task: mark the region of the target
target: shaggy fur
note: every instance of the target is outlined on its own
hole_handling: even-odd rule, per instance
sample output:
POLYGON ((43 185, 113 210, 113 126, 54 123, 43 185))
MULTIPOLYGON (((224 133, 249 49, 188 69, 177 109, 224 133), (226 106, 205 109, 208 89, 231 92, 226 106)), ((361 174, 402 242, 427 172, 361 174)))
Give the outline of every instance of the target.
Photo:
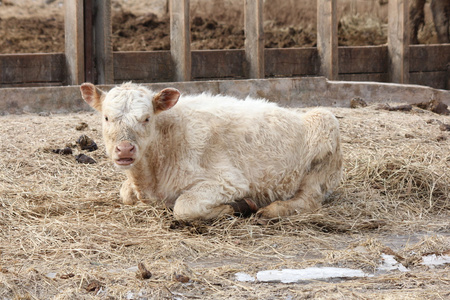
POLYGON ((258 213, 261 218, 272 218, 310 211, 319 207, 325 195, 340 183, 342 161, 338 122, 330 112, 320 108, 313 109, 304 114, 292 109, 282 108, 273 103, 248 98, 244 101, 226 96, 214 96, 207 94, 180 97, 178 90, 166 89, 157 93, 135 84, 126 83, 105 93, 91 84, 83 84, 81 89, 84 100, 103 114, 103 133, 108 154, 117 163, 122 155, 133 160, 131 164, 117 166, 125 171, 128 179, 122 184, 121 195, 124 203, 132 204, 139 200, 150 203, 159 200, 173 207, 175 217, 182 220, 209 219, 234 212, 231 203, 249 197, 259 209, 258 213))

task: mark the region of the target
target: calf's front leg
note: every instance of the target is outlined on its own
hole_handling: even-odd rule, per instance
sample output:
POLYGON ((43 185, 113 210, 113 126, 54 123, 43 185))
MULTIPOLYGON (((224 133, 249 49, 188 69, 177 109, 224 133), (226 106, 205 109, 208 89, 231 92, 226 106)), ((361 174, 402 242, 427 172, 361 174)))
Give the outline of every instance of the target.
POLYGON ((131 184, 130 180, 127 180, 123 182, 120 190, 120 196, 122 200, 123 203, 127 205, 135 205, 138 200, 135 190, 132 183, 131 184))
POLYGON ((155 202, 155 198, 150 194, 146 191, 145 187, 140 187, 135 185, 130 179, 126 179, 128 180, 124 181, 120 190, 120 195, 122 200, 124 204, 129 205, 133 205, 140 201, 144 203, 149 204, 155 202))
POLYGON ((177 220, 188 221, 196 219, 205 219, 203 220, 214 219, 226 215, 234 215, 234 210, 232 206, 225 203, 230 203, 235 199, 234 195, 224 192, 223 186, 218 183, 212 182, 202 182, 189 189, 179 196, 175 203, 174 210, 174 215, 177 220))

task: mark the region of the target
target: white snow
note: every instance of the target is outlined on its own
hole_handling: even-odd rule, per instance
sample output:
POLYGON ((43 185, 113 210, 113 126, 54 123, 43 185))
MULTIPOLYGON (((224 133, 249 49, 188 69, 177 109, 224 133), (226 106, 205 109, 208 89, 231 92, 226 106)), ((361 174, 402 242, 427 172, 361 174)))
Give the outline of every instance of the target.
MULTIPOLYGON (((311 268, 299 269, 265 270, 257 272, 256 279, 260 282, 270 282, 293 283, 310 280, 321 280, 337 278, 368 277, 371 277, 377 274, 369 274, 365 273, 361 270, 356 269, 329 267, 309 267, 311 268)), ((408 272, 410 270, 397 261, 393 255, 388 255, 383 253, 381 256, 383 261, 381 265, 378 267, 378 271, 388 271, 397 270, 403 272, 408 272)), ((434 254, 423 257, 422 265, 432 266, 431 267, 439 265, 450 264, 450 256, 446 255, 438 256, 434 254)), ((243 272, 235 273, 235 280, 243 282, 255 282, 255 277, 243 272)))
POLYGON ((46 277, 51 279, 55 279, 57 275, 57 273, 55 272, 52 272, 45 274, 46 277))
POLYGON ((242 282, 254 282, 255 280, 256 279, 252 276, 246 273, 242 272, 239 272, 235 274, 235 276, 236 280, 242 282))
POLYGON ((272 270, 261 271, 257 273, 257 280, 263 282, 273 282, 292 283, 307 280, 315 280, 337 278, 362 277, 369 276, 361 270, 352 269, 346 268, 324 267, 310 267, 312 268, 300 269, 294 269, 272 270))
POLYGON ((433 255, 424 256, 422 259, 422 265, 433 266, 439 265, 450 264, 450 256, 445 255, 439 256, 432 254, 433 255))
POLYGON ((409 271, 409 270, 396 260, 394 256, 392 255, 382 254, 381 254, 383 261, 381 265, 378 268, 379 271, 385 271, 398 270, 402 272, 406 272, 409 271))

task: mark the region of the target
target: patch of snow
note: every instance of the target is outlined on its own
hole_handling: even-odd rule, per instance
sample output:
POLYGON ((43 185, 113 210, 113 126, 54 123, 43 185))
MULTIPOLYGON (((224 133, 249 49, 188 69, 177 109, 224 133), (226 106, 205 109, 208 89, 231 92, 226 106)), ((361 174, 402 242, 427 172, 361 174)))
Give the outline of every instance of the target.
POLYGON ((131 272, 137 272, 139 270, 137 266, 132 266, 134 267, 127 268, 126 271, 131 272))
POLYGON ((394 256, 392 255, 388 255, 383 253, 381 255, 383 259, 383 262, 378 268, 379 271, 385 271, 398 270, 402 272, 406 272, 409 271, 409 270, 396 260, 394 256))
POLYGON ((57 274, 56 272, 50 272, 52 273, 48 273, 45 275, 47 278, 54 279, 56 278, 57 274))
POLYGON ((430 255, 422 257, 422 265, 433 266, 448 264, 450 264, 450 256, 445 255, 439 256, 438 256, 434 254, 430 255))
POLYGON ((128 291, 126 295, 126 299, 129 300, 141 299, 146 296, 146 293, 142 291, 142 290, 138 292, 134 292, 130 290, 131 291, 128 291))
POLYGON ((324 267, 320 268, 316 267, 310 267, 312 268, 300 269, 294 269, 272 270, 261 271, 257 273, 257 280, 263 282, 272 282, 293 283, 301 281, 310 280, 319 280, 337 278, 364 277, 369 275, 360 270, 346 268, 324 267))
POLYGON ((237 281, 244 282, 254 282, 255 280, 256 279, 252 276, 246 273, 242 272, 239 272, 235 274, 235 278, 237 281))
POLYGON ((135 295, 133 292, 129 291, 128 291, 126 295, 126 299, 129 300, 130 300, 134 299, 135 295))
MULTIPOLYGON (((337 278, 368 277, 374 276, 374 274, 369 274, 365 273, 361 270, 345 268, 325 267, 310 267, 312 268, 298 269, 293 269, 271 270, 259 271, 256 276, 256 280, 260 282, 270 282, 293 283, 310 280, 323 280, 337 278)), ((397 261, 393 255, 388 255, 383 253, 381 256, 383 260, 382 264, 378 268, 379 271, 388 271, 397 270, 403 272, 409 272, 410 270, 397 261)), ((425 256, 424 255, 422 265, 433 266, 448 264, 450 264, 450 256, 446 255, 438 256, 436 254, 425 256)), ((247 273, 241 272, 235 273, 235 280, 243 282, 254 282, 255 278, 247 273)))

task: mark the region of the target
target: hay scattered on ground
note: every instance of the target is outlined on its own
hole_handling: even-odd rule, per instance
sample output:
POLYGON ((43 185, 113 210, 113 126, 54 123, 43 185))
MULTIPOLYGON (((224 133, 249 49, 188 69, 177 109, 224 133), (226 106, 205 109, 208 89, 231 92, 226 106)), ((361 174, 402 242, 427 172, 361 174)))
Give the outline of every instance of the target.
POLYGON ((303 298, 328 299, 404 299, 445 298, 449 296, 449 265, 432 268, 420 264, 421 255, 449 253, 450 249, 449 203, 450 161, 450 133, 441 131, 437 120, 448 125, 450 118, 419 109, 408 112, 379 111, 369 107, 355 109, 331 108, 340 119, 345 163, 345 180, 319 211, 308 215, 300 215, 261 225, 252 217, 246 219, 230 217, 210 222, 175 223, 171 213, 162 204, 125 206, 119 202, 119 187, 125 176, 116 171, 105 155, 98 115, 90 113, 42 116, 34 115, 14 115, 0 117, 1 154, 0 173, 0 298, 5 299, 175 299, 243 299, 303 298), (357 268, 375 274, 381 261, 381 253, 393 254, 410 272, 393 271, 366 278, 326 282, 318 281, 296 284, 237 282, 233 276, 238 272, 245 272, 253 276, 260 270, 328 266, 357 268), (91 152, 77 148, 76 141, 84 133, 98 144, 99 150, 91 152), (96 164, 80 164, 74 159, 77 154, 87 154, 95 160, 96 164), (150 279, 142 279, 138 266, 142 262, 151 274, 150 279), (55 154, 51 150, 67 147, 74 149, 71 155, 55 154), (84 121, 88 126, 79 126, 84 121))

